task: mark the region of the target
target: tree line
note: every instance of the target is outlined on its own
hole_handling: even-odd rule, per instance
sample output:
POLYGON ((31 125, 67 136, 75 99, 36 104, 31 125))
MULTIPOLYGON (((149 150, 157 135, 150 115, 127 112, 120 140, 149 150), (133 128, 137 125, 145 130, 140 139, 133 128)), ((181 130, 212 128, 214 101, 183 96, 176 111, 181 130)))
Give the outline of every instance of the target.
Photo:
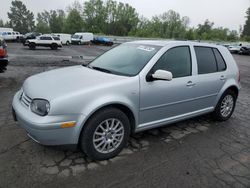
POLYGON ((212 40, 235 41, 240 39, 250 41, 250 7, 246 13, 246 22, 239 34, 237 31, 221 27, 214 27, 214 23, 208 20, 194 28, 189 27, 190 21, 189 17, 183 17, 177 12, 170 10, 162 14, 154 16, 150 19, 144 17, 139 15, 134 7, 128 4, 119 2, 112 0, 108 0, 104 1, 100 0, 90 0, 86 1, 82 4, 76 1, 64 10, 54 10, 39 12, 36 17, 36 22, 35 20, 33 12, 27 9, 27 8, 23 2, 18 0, 13 0, 8 15, 9 21, 4 23, 0 18, 0 27, 4 26, 14 28, 14 30, 24 33, 35 31, 42 33, 67 33, 72 34, 76 32, 85 31, 92 32, 98 34, 125 36, 152 37, 161 38, 169 38, 195 40, 212 40))

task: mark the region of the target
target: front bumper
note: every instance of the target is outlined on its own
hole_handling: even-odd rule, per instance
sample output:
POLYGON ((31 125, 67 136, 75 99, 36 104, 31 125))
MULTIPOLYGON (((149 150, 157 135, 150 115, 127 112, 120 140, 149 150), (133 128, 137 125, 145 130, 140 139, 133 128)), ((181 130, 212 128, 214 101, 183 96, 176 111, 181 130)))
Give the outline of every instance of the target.
POLYGON ((15 117, 17 121, 20 126, 25 129, 29 137, 35 141, 41 144, 46 145, 74 145, 78 143, 78 139, 81 131, 83 119, 86 117, 81 114, 59 115, 53 116, 49 115, 44 117, 39 116, 35 114, 27 107, 22 104, 19 99, 20 97, 20 92, 17 93, 14 97, 12 105, 13 109, 13 115, 15 120, 15 117), (60 128, 61 124, 65 122, 71 122, 73 121, 77 122, 75 126, 70 128, 60 128))
POLYGON ((71 44, 78 44, 82 42, 79 40, 73 40, 72 39, 71 44))

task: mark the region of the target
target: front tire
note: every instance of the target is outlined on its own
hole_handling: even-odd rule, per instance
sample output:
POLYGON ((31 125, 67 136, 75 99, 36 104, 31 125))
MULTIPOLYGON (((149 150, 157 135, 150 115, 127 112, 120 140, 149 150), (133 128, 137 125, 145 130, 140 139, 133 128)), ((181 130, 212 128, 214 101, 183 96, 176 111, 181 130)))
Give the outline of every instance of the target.
POLYGON ((222 95, 216 107, 214 113, 213 111, 213 116, 215 120, 221 121, 225 121, 229 119, 233 113, 234 112, 237 96, 232 90, 228 90, 222 95))
POLYGON ((58 49, 58 45, 56 44, 52 44, 51 47, 52 50, 57 50, 58 49))
POLYGON ((36 48, 36 44, 34 43, 29 43, 29 47, 31 50, 35 50, 36 48))
POLYGON ((101 110, 94 114, 90 119, 85 126, 83 131, 81 135, 80 142, 81 149, 86 153, 88 157, 94 160, 104 160, 115 157, 117 155, 118 155, 125 146, 129 138, 130 130, 130 126, 128 118, 123 112, 118 109, 114 108, 108 108, 101 110))

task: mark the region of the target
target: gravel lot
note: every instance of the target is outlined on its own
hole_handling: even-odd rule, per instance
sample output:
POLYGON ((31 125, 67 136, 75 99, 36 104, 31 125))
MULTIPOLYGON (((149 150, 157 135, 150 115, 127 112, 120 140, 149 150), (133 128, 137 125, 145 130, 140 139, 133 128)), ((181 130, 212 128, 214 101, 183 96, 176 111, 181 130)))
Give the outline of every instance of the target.
POLYGON ((44 48, 32 51, 20 44, 8 44, 9 55, 11 62, 6 73, 0 74, 0 188, 11 187, 116 187, 209 187, 217 188, 228 187, 250 187, 250 92, 250 56, 234 56, 241 70, 241 79, 242 87, 235 112, 230 120, 226 122, 216 122, 210 119, 209 115, 204 116, 134 135, 130 140, 128 145, 119 156, 110 160, 99 162, 89 160, 82 152, 65 150, 55 147, 48 147, 37 144, 26 136, 25 131, 18 126, 12 119, 11 110, 11 104, 14 93, 20 88, 23 82, 28 76, 41 72, 63 66, 78 64, 90 60, 109 49, 109 47, 101 46, 71 46, 55 51, 44 48))

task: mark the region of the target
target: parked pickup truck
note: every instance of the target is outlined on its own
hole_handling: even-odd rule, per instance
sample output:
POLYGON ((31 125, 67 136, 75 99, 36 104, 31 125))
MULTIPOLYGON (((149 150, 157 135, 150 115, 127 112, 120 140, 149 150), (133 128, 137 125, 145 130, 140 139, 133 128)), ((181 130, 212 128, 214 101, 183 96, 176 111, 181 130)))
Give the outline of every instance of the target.
POLYGON ((28 46, 28 40, 35 39, 43 34, 36 32, 29 32, 31 33, 26 33, 21 40, 21 42, 22 42, 24 46, 28 46))
POLYGON ((4 72, 5 71, 8 64, 8 60, 7 49, 7 44, 6 44, 4 39, 0 38, 0 73, 4 72))
POLYGON ((57 50, 60 47, 62 47, 62 43, 59 37, 55 36, 47 35, 42 35, 40 36, 35 39, 28 40, 28 45, 31 50, 35 50, 37 46, 45 47, 49 47, 53 50, 57 50))

